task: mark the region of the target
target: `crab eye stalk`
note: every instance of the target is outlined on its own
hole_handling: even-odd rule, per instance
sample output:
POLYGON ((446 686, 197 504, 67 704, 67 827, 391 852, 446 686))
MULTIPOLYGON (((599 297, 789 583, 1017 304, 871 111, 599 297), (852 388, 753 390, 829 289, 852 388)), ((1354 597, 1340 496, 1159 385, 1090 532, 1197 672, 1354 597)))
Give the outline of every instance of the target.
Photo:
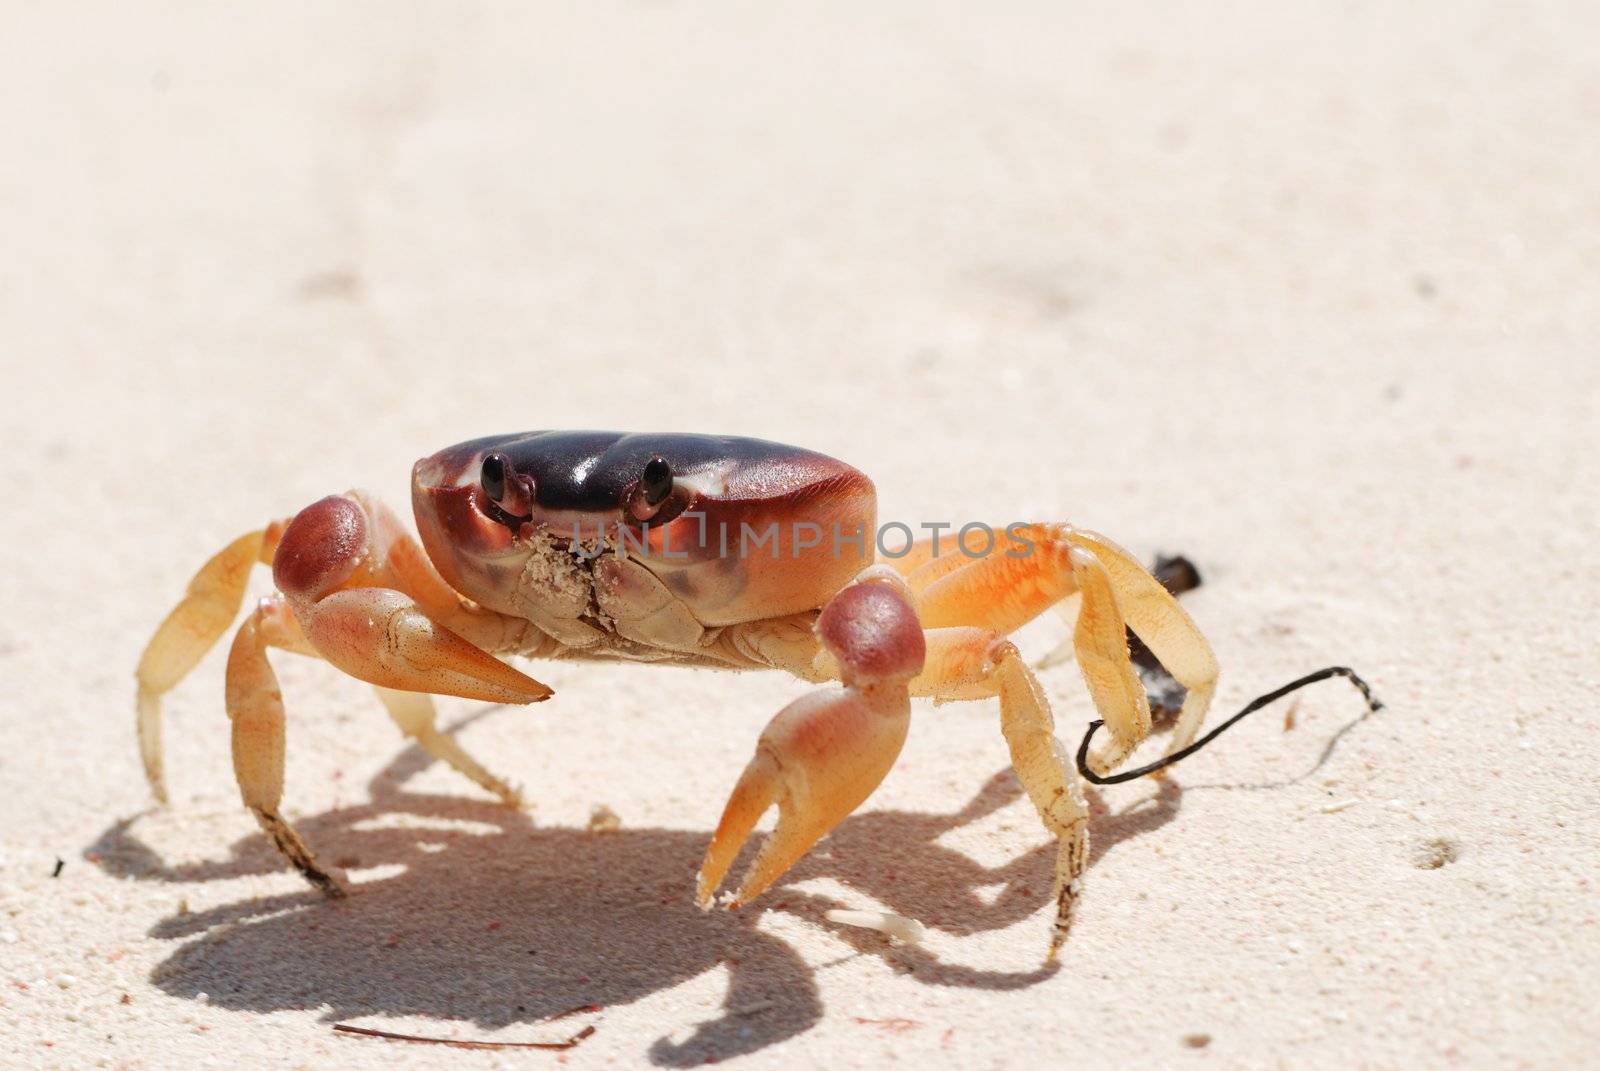
POLYGON ((675 477, 670 463, 659 455, 654 455, 645 464, 638 478, 629 484, 624 492, 621 504, 625 517, 634 522, 664 521, 674 516, 685 507, 685 496, 675 484, 675 477))
POLYGON ((490 453, 485 455, 481 463, 479 484, 483 493, 490 503, 485 511, 515 531, 517 522, 524 521, 531 515, 534 496, 534 484, 531 476, 517 472, 509 459, 501 453, 490 453))
POLYGON ((480 484, 485 495, 498 504, 505 496, 508 463, 503 454, 490 453, 483 458, 480 475, 480 484))
POLYGON ((669 496, 673 488, 673 474, 670 464, 658 455, 651 458, 644 468, 639 485, 646 504, 652 507, 657 506, 669 496))

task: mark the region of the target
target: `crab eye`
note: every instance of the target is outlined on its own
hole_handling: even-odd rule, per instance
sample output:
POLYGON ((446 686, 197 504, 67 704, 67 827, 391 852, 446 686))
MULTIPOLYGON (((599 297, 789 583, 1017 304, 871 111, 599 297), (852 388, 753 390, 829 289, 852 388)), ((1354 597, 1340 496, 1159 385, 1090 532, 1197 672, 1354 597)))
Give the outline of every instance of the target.
POLYGON ((646 504, 653 506, 659 505, 671 493, 673 486, 673 474, 670 464, 657 454, 645 466, 641 478, 640 485, 646 504))
POLYGON ((504 498, 506 487, 507 460, 502 454, 490 453, 483 458, 480 476, 480 484, 485 495, 495 502, 499 502, 504 498))

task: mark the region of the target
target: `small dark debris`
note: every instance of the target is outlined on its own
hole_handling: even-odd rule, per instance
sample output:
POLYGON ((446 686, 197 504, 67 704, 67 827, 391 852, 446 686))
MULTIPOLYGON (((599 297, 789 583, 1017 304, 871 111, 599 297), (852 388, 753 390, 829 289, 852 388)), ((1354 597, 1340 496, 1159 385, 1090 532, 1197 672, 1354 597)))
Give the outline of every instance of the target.
POLYGON ((1447 837, 1433 837, 1416 844, 1412 854, 1412 863, 1417 869, 1432 870, 1440 869, 1456 861, 1460 855, 1460 849, 1457 842, 1447 837))
POLYGON ((1196 566, 1182 554, 1170 557, 1158 555, 1152 568, 1152 574, 1171 593, 1176 596, 1199 587, 1203 582, 1196 566))
POLYGON ((303 279, 297 287, 298 296, 303 300, 312 301, 316 300, 357 301, 363 296, 364 287, 361 276, 354 268, 342 267, 310 275, 303 279))
POLYGON ((64 859, 57 857, 51 875, 52 878, 59 878, 64 868, 65 863, 64 859))
POLYGON ((1417 275, 1413 281, 1413 288, 1417 296, 1424 299, 1430 299, 1436 296, 1438 291, 1436 282, 1428 275, 1417 275))
POLYGON ((1213 1038, 1207 1033, 1197 1033, 1184 1034, 1182 1041, 1186 1047, 1194 1049, 1202 1049, 1208 1046, 1213 1038))

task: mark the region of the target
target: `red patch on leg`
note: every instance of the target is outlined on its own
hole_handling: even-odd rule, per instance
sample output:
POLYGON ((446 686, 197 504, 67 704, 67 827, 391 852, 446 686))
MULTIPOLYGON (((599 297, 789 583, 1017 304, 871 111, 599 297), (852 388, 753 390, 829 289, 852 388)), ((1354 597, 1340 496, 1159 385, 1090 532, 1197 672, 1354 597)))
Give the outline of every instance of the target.
POLYGON ((367 529, 365 516, 359 504, 347 496, 333 495, 311 504, 293 518, 283 536, 273 560, 273 575, 276 586, 285 593, 317 599, 336 589, 355 572, 367 550, 367 529))
POLYGON ((907 679, 922 671, 926 654, 924 635, 915 611, 901 592, 889 584, 869 582, 848 586, 831 600, 817 621, 817 634, 852 677, 865 681, 907 679))

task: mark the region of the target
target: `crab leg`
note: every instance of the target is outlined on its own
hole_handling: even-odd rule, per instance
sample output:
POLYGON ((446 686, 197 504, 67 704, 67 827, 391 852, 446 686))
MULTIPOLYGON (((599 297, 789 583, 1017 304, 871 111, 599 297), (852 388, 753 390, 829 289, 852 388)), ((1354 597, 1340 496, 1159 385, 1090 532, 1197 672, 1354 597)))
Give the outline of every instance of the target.
POLYGON ((1054 722, 1044 690, 1010 641, 998 633, 975 627, 951 627, 928 630, 926 667, 910 684, 911 694, 945 700, 967 700, 999 696, 1001 725, 1016 774, 1046 829, 1058 839, 1055 881, 1056 915, 1048 957, 1054 960, 1070 929, 1087 857, 1087 809, 1080 781, 1067 754, 1054 735, 1054 722))
MULTIPOLYGON (((303 841, 279 813, 284 763, 284 713, 280 691, 265 654, 268 646, 317 654, 351 675, 375 684, 399 727, 434 753, 505 798, 516 800, 515 793, 436 732, 432 725, 432 704, 423 697, 401 698, 392 691, 443 693, 494 702, 525 703, 547 698, 550 690, 429 618, 406 592, 370 585, 397 578, 393 551, 398 535, 389 517, 354 496, 328 496, 300 512, 287 527, 273 561, 274 578, 283 594, 265 599, 236 635, 227 670, 228 710, 234 726, 234 763, 243 798, 273 842, 310 882, 332 896, 343 893, 335 877, 318 866, 303 841)), ((430 593, 440 612, 465 612, 437 591, 430 593)))
POLYGON ((497 645, 521 632, 518 624, 463 602, 432 570, 420 549, 385 507, 355 493, 322 499, 291 519, 243 536, 206 564, 148 645, 138 671, 140 740, 147 773, 158 798, 163 799, 158 698, 190 671, 238 613, 251 563, 270 560, 280 592, 264 598, 239 628, 230 651, 226 675, 226 704, 233 727, 233 759, 242 797, 276 845, 310 882, 332 895, 342 894, 335 877, 318 866, 305 844, 279 812, 284 772, 284 711, 281 692, 265 653, 272 647, 322 657, 348 673, 373 684, 399 727, 427 750, 508 802, 520 803, 516 791, 491 774, 435 728, 432 703, 424 693, 442 693, 493 702, 526 703, 548 698, 550 690, 429 616, 434 613, 481 643, 497 645))
POLYGON ((1101 771, 1123 760, 1150 733, 1151 719, 1146 696, 1129 657, 1123 619, 1107 570, 1091 552, 1073 545, 1066 527, 1037 525, 1026 532, 1032 544, 1025 555, 994 553, 949 572, 923 590, 918 608, 925 625, 931 629, 956 626, 974 627, 1002 636, 1070 594, 1081 594, 1073 641, 1079 668, 1094 704, 1110 731, 1094 759, 1095 768, 1101 771))
MULTIPOLYGON (((498 648, 522 632, 520 623, 463 602, 438 575, 391 511, 369 496, 354 493, 323 500, 304 512, 321 521, 321 533, 311 533, 303 523, 291 544, 285 569, 295 579, 322 568, 324 581, 342 571, 344 585, 364 579, 401 600, 369 595, 342 602, 320 616, 330 635, 329 644, 359 661, 358 618, 367 611, 406 609, 412 597, 427 617, 442 623, 445 628, 424 624, 414 614, 399 623, 391 646, 403 662, 407 656, 434 660, 431 674, 403 665, 375 683, 396 688, 416 688, 505 702, 527 702, 548 696, 548 689, 483 653, 482 647, 498 648), (472 666, 473 673, 449 675, 451 660, 472 666), (440 634, 434 643, 423 637, 435 629, 440 634), (459 686, 431 688, 430 681, 459 686)), ((286 518, 234 540, 199 569, 179 604, 170 612, 147 645, 137 670, 137 724, 142 760, 153 793, 159 802, 166 802, 161 741, 161 698, 186 676, 229 627, 242 603, 251 566, 257 561, 276 565, 277 550, 295 518, 286 518)), ((469 759, 461 762, 451 741, 424 733, 416 738, 434 754, 509 801, 516 794, 469 759)), ((417 708, 413 705, 394 717, 404 731, 417 724, 417 708)), ((303 653, 324 654, 302 637, 303 653)))
POLYGON ((756 753, 735 787, 704 858, 697 883, 697 902, 705 909, 761 815, 775 803, 779 810, 778 823, 727 906, 739 906, 763 892, 814 844, 871 795, 898 757, 909 727, 909 682, 922 668, 925 650, 922 630, 900 582, 876 577, 849 585, 833 598, 817 621, 818 638, 837 661, 844 688, 809 695, 788 706, 772 719, 758 741, 756 753))
POLYGON ((1042 687, 1009 641, 1001 641, 989 648, 1000 699, 1002 733, 1006 740, 1015 771, 1046 828, 1057 837, 1058 845, 1054 892, 1057 908, 1047 960, 1054 960, 1069 933, 1087 859, 1088 841, 1087 830, 1088 810, 1077 774, 1054 733, 1053 719, 1042 687))
POLYGON ((436 726, 436 710, 430 695, 377 687, 375 691, 400 730, 436 759, 444 762, 512 807, 521 807, 524 801, 518 789, 488 770, 460 746, 453 737, 439 731, 436 726))
POLYGON ((235 773, 244 802, 273 843, 311 883, 333 898, 345 895, 343 887, 334 876, 320 867, 301 838, 280 813, 285 757, 285 718, 281 692, 265 653, 268 645, 297 650, 303 642, 280 596, 265 597, 238 630, 230 650, 226 674, 226 706, 232 726, 232 750, 235 773))
POLYGON ((1108 740, 1091 755, 1090 767, 1102 773, 1123 761, 1150 734, 1152 724, 1147 695, 1130 658, 1124 619, 1105 567, 1088 551, 1075 547, 1070 552, 1071 565, 1083 596, 1074 632, 1074 645, 1078 666, 1092 700, 1108 729, 1108 740))
MULTIPOLYGON (((431 696, 423 693, 398 691, 375 685, 374 690, 395 724, 405 736, 413 740, 434 758, 443 762, 512 806, 520 807, 523 801, 519 791, 481 765, 450 736, 437 730, 435 708, 431 696)), ((270 627, 269 646, 316 658, 322 657, 305 636, 278 592, 262 600, 256 612, 257 619, 270 627)))
POLYGON ((161 697, 189 673, 232 623, 241 606, 251 566, 258 560, 270 562, 282 522, 266 530, 255 531, 239 537, 208 561, 191 580, 183 600, 166 617, 146 647, 136 672, 137 683, 138 737, 147 780, 157 800, 166 803, 161 740, 161 697))
MULTIPOLYGON (((942 532, 935 536, 913 542, 899 558, 884 557, 884 564, 901 575, 913 596, 920 596, 924 590, 947 575, 988 556, 982 539, 970 539, 970 550, 962 542, 962 530, 942 532)), ((1009 528, 1005 525, 985 525, 986 530, 992 534, 993 543, 986 550, 1003 552, 1019 548, 1019 538, 1043 526, 1031 525, 1021 528, 1009 528)))
MULTIPOLYGON (((976 626, 1007 635, 1051 605, 1075 594, 1081 595, 1073 641, 1080 671, 1110 735, 1094 755, 1093 765, 1101 771, 1122 761, 1150 732, 1148 701, 1130 661, 1123 627, 1125 622, 1188 691, 1168 752, 1178 750, 1194 740, 1214 692, 1218 666, 1208 644, 1179 602, 1127 552, 1097 533, 1064 525, 1031 525, 1017 533, 1030 544, 1026 554, 1011 555, 999 541, 993 553, 942 573, 921 591, 918 610, 926 627, 976 626)), ((937 559, 913 572, 911 582, 937 565, 937 559)))
POLYGON ((1018 531, 1022 539, 1007 539, 999 532, 992 550, 980 557, 969 557, 958 552, 953 559, 944 554, 915 572, 910 581, 915 589, 921 576, 944 565, 945 571, 920 590, 918 608, 926 628, 963 625, 981 627, 1005 635, 1078 590, 1068 542, 1061 535, 1065 526, 1037 524, 1018 531), (951 561, 962 563, 950 568, 951 561))
MULTIPOLYGON (((265 654, 269 647, 319 658, 319 654, 302 632, 281 594, 275 593, 263 598, 235 635, 227 666, 226 703, 232 725, 235 774, 244 800, 273 844, 314 885, 334 898, 345 894, 334 875, 319 866, 307 845, 279 811, 285 763, 285 716, 280 687, 265 654)), ((521 803, 519 793, 481 766, 452 739, 436 730, 432 700, 427 695, 377 688, 378 695, 401 730, 429 752, 514 806, 521 803)))
POLYGON ((1203 634, 1177 599, 1125 550, 1096 532, 1076 529, 1072 538, 1074 545, 1094 555, 1105 570, 1115 592, 1117 603, 1131 628, 1187 692, 1166 752, 1170 754, 1191 744, 1203 722, 1216 687, 1219 670, 1216 658, 1203 634))

